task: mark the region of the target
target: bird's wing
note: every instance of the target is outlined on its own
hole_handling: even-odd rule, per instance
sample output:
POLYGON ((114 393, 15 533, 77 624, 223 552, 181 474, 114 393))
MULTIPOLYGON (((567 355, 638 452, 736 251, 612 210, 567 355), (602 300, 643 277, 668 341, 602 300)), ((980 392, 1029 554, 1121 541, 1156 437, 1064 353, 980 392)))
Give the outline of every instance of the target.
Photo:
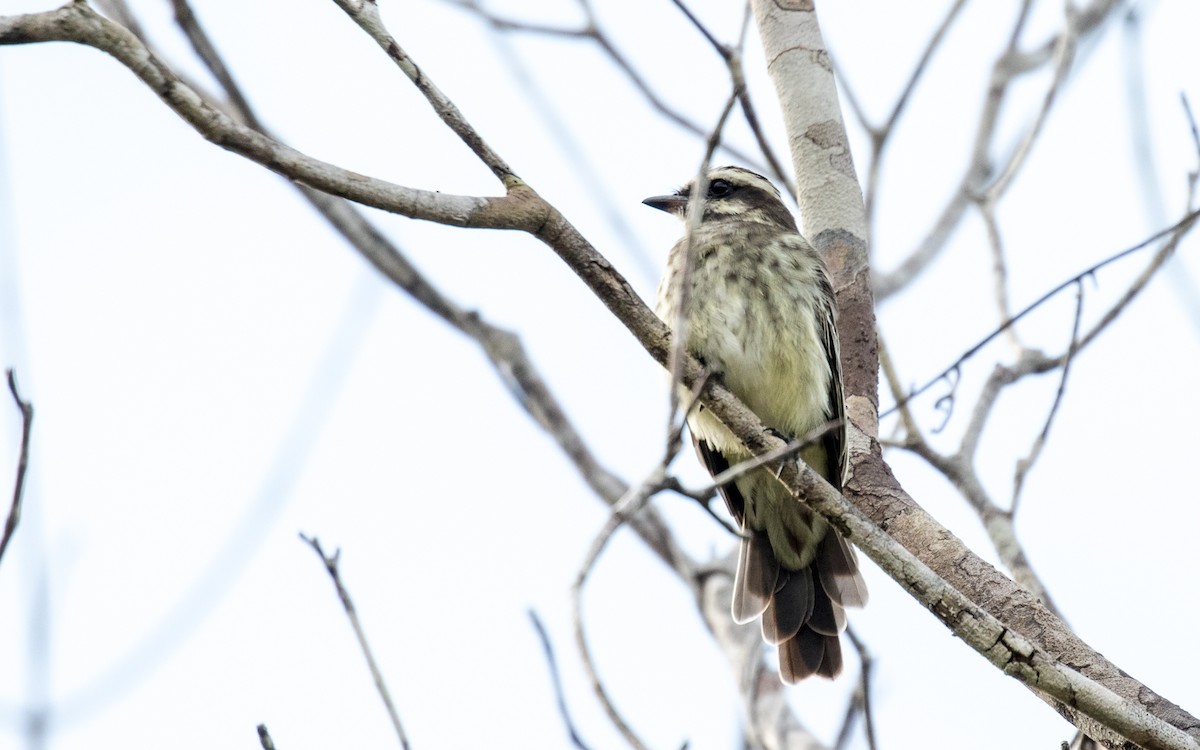
POLYGON ((836 488, 841 490, 849 471, 847 430, 840 355, 840 345, 837 333, 833 291, 828 277, 822 274, 820 280, 822 286, 821 303, 817 317, 823 345, 829 362, 831 373, 829 392, 829 405, 830 419, 840 421, 839 426, 830 431, 822 438, 828 458, 828 474, 825 478, 836 488))
MULTIPOLYGON (((710 475, 714 477, 731 467, 728 459, 708 442, 697 438, 693 433, 692 438, 693 444, 698 456, 710 475)), ((745 501, 735 482, 731 482, 717 488, 728 509, 740 528, 744 526, 745 508, 745 501)))
MULTIPOLYGON (((745 499, 735 481, 718 488, 742 535, 735 577, 732 610, 734 620, 739 623, 750 622, 764 613, 771 604, 782 581, 780 567, 765 531, 749 529, 745 522, 745 499)), ((702 462, 711 475, 716 476, 730 467, 729 459, 706 441, 697 438, 693 435, 693 444, 702 462)), ((784 632, 783 640, 794 635, 798 624, 793 628, 788 621, 794 618, 795 612, 789 609, 788 613, 781 613, 781 621, 777 630, 784 632)))

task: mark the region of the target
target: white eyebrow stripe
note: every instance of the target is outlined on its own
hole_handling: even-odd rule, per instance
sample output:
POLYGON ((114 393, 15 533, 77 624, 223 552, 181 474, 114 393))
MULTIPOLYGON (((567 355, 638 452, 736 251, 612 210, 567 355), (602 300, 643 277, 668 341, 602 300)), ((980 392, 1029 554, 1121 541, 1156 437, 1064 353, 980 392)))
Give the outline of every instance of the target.
POLYGON ((711 170, 708 175, 709 182, 718 179, 723 179, 735 184, 750 186, 763 190, 781 200, 781 195, 778 189, 767 179, 751 171, 739 167, 727 166, 711 170))

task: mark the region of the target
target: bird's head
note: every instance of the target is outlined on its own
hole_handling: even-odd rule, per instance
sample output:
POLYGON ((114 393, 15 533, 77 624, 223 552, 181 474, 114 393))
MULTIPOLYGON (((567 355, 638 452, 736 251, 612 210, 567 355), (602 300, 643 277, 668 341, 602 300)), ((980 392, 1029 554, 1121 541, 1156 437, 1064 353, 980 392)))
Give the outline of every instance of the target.
MULTIPOLYGON (((771 182, 761 175, 740 167, 726 166, 710 170, 707 175, 702 223, 726 219, 772 224, 796 231, 795 219, 782 200, 780 193, 771 182)), ((675 215, 682 220, 686 219, 688 205, 695 192, 695 179, 672 194, 652 197, 644 200, 644 204, 675 215)))

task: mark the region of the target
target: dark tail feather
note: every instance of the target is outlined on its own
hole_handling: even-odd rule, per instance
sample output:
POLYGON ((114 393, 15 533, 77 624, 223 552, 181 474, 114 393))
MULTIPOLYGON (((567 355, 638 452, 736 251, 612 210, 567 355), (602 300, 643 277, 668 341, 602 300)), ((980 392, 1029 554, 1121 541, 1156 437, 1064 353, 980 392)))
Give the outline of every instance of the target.
POLYGON ((818 570, 818 576, 824 590, 833 602, 844 607, 864 607, 868 598, 867 589, 859 571, 855 552, 837 531, 830 530, 821 541, 814 564, 818 570))
POLYGON ((775 594, 780 575, 779 564, 773 552, 766 532, 743 529, 742 533, 748 535, 740 541, 738 562, 735 577, 732 607, 732 615, 735 622, 742 624, 753 621, 766 611, 775 594))
POLYGON ((846 624, 845 610, 841 605, 833 601, 825 591, 817 591, 814 600, 814 605, 811 615, 806 624, 809 628, 822 635, 836 637, 845 630, 846 624))
POLYGON ((867 591, 859 571, 854 550, 835 531, 831 530, 822 539, 812 566, 801 571, 780 570, 778 576, 786 581, 764 614, 763 635, 768 642, 778 644, 781 678, 790 685, 814 674, 830 678, 836 677, 842 669, 843 663, 839 637, 846 627, 845 606, 864 606, 867 599, 867 591), (797 628, 796 616, 802 612, 797 628))
POLYGON ((763 614, 761 626, 763 637, 770 644, 777 645, 794 637, 804 623, 814 616, 814 606, 818 600, 827 598, 823 591, 818 591, 816 583, 813 579, 811 567, 795 572, 780 571, 779 578, 785 582, 775 593, 763 614))
POLYGON ((846 627, 845 606, 863 606, 867 598, 866 588, 859 572, 854 550, 831 528, 821 541, 812 565, 799 571, 782 570, 766 532, 743 529, 734 586, 732 612, 735 622, 747 623, 760 616, 763 639, 778 646, 781 679, 790 685, 815 674, 830 678, 836 677, 842 669, 842 654, 838 636, 846 627))
POLYGON ((780 667, 780 676, 785 683, 794 684, 814 674, 829 678, 837 677, 842 668, 842 661, 840 645, 837 637, 821 635, 807 627, 802 627, 796 636, 778 647, 780 667))

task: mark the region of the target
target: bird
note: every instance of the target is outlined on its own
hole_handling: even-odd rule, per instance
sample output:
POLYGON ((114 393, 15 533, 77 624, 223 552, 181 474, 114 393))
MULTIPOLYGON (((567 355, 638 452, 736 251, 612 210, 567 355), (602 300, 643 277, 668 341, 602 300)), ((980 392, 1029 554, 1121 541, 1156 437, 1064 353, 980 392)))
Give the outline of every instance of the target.
MULTIPOLYGON (((696 199, 696 182, 706 186, 700 220, 672 248, 658 289, 656 314, 672 328, 680 318, 680 281, 691 253, 685 348, 764 422, 765 426, 785 439, 802 437, 832 422, 836 423, 798 455, 839 491, 849 468, 835 302, 830 278, 823 259, 802 235, 776 187, 766 178, 742 167, 726 166, 709 170, 703 180, 693 180, 672 194, 649 197, 643 203, 687 221, 689 203, 696 199)), ((780 678, 789 685, 815 674, 833 679, 841 672, 843 663, 839 636, 846 628, 845 608, 865 606, 868 596, 853 547, 825 519, 794 498, 767 468, 755 469, 718 489, 741 534, 731 608, 733 619, 741 625, 760 618, 763 640, 777 646, 780 678)), ((731 431, 700 403, 688 412, 687 424, 699 459, 713 476, 753 456, 731 431)))

